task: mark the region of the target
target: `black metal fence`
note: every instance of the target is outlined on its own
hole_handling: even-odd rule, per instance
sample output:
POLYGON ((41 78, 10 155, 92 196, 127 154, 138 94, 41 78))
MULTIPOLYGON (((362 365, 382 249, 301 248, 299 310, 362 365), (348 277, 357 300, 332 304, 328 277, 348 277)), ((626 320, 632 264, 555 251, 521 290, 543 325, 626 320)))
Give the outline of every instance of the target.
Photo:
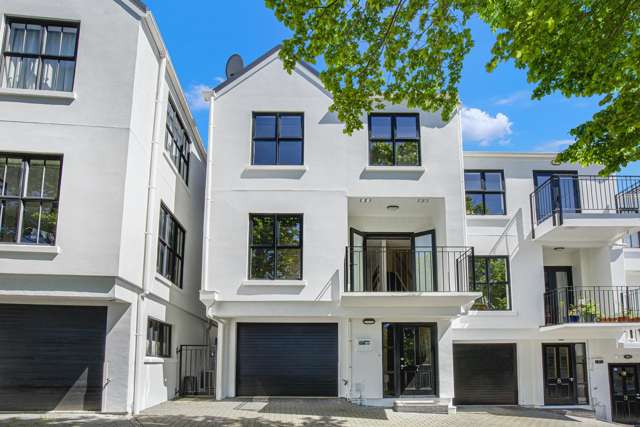
POLYGON ((180 396, 197 395, 208 395, 213 396, 215 392, 216 376, 215 372, 216 362, 216 351, 215 346, 209 345, 180 345, 178 350, 179 364, 178 393, 180 396))
POLYGON ((584 287, 565 287, 545 292, 544 296, 545 312, 545 325, 556 325, 570 323, 586 323, 601 322, 605 323, 618 322, 640 322, 640 287, 614 286, 606 286, 584 287))
POLYGON ((474 279, 473 259, 474 255, 473 247, 425 247, 407 248, 350 246, 346 248, 345 261, 346 278, 345 283, 345 292, 468 292, 473 289, 474 279))
POLYGON ((612 213, 619 214, 640 212, 640 176, 614 176, 572 175, 566 174, 564 175, 553 175, 534 190, 530 196, 531 220, 532 228, 553 216, 553 225, 562 225, 565 214, 591 213, 612 213))

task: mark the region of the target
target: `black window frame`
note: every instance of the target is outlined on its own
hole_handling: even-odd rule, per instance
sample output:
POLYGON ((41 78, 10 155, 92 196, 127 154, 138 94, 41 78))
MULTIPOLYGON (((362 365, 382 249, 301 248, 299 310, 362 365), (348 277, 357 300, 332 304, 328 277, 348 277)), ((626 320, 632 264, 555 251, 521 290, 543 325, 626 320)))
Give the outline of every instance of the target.
MULTIPOLYGON (((1 241, 2 244, 30 245, 37 246, 56 246, 58 238, 59 202, 61 187, 61 182, 64 164, 62 155, 48 155, 20 153, 0 152, 0 158, 11 158, 20 160, 19 194, 15 196, 11 195, 4 195, 4 185, 6 185, 6 176, 1 177, 0 184, 0 227, 2 227, 4 211, 7 201, 15 201, 19 203, 18 216, 16 219, 16 232, 14 241, 1 241), (42 212, 39 215, 37 238, 38 242, 23 241, 23 233, 25 204, 39 202, 41 207, 43 203, 51 203, 56 212, 54 238, 52 243, 40 243, 40 228, 42 217, 42 212), (59 162, 59 169, 57 183, 57 190, 54 197, 46 197, 42 194, 38 197, 30 196, 26 195, 28 188, 28 176, 30 164, 33 160, 54 161, 59 162)), ((43 183, 44 181, 44 174, 47 173, 43 171, 43 183)))
POLYGON ((165 131, 165 147, 171 160, 177 171, 187 186, 189 185, 190 160, 192 141, 189 133, 181 117, 180 109, 176 105, 171 96, 169 96, 166 116, 165 131), (178 139, 173 130, 172 111, 175 118, 175 123, 184 135, 185 143, 181 148, 178 144, 178 139), (177 158, 173 153, 178 153, 177 158))
POLYGON ((480 285, 486 287, 488 291, 488 295, 484 295, 480 298, 486 298, 488 306, 493 306, 491 288, 495 286, 505 286, 506 290, 505 294, 507 299, 507 307, 502 309, 486 308, 479 308, 474 305, 471 309, 481 311, 508 311, 512 310, 511 284, 510 265, 509 255, 474 255, 473 260, 473 274, 474 282, 473 286, 474 290, 482 292, 482 288, 479 288, 480 285), (505 269, 506 281, 494 282, 490 281, 489 276, 489 261, 493 259, 505 259, 505 269), (486 275, 483 282, 477 275, 476 263, 480 260, 485 263, 484 270, 486 275))
POLYGON ((156 268, 156 272, 179 288, 183 288, 183 281, 185 260, 186 233, 185 229, 163 202, 161 203, 160 210, 158 234, 158 242, 156 268), (170 226, 167 221, 170 220, 175 229, 170 233, 173 237, 171 242, 166 241, 163 232, 163 215, 165 215, 164 227, 170 226), (179 233, 182 233, 182 245, 178 248, 179 233), (161 257, 161 248, 164 248, 165 257, 161 257), (181 267, 177 273, 178 266, 178 260, 180 261, 181 267), (169 257, 172 257, 172 263, 168 263, 169 257), (169 271, 169 265, 173 266, 172 271, 169 271))
POLYGON ((421 147, 420 116, 418 113, 387 113, 380 112, 376 113, 370 113, 368 117, 368 162, 369 166, 385 166, 389 167, 418 166, 418 167, 422 165, 421 147), (391 143, 393 147, 393 160, 391 165, 383 164, 372 164, 372 149, 374 143, 391 143), (397 164, 397 143, 406 143, 408 142, 415 142, 417 145, 417 164, 397 164), (415 117, 416 121, 416 138, 396 138, 396 117, 415 117), (372 128, 371 121, 373 117, 391 117, 391 139, 376 138, 372 138, 372 128))
POLYGON ((481 216, 488 215, 498 215, 503 216, 507 215, 506 192, 504 170, 498 169, 465 169, 463 174, 480 173, 481 190, 466 190, 466 178, 465 181, 465 203, 469 194, 482 195, 482 203, 483 213, 477 213, 469 212, 465 205, 465 209, 467 215, 481 216), (502 204, 504 209, 503 213, 487 213, 486 204, 486 195, 493 195, 501 195, 502 199, 502 204), (501 178, 501 186, 502 190, 486 190, 486 180, 485 175, 488 173, 499 173, 501 178))
POLYGON ((5 22, 5 30, 2 42, 2 62, 0 65, 0 87, 9 88, 4 82, 8 58, 14 57, 24 59, 37 59, 36 87, 34 89, 28 88, 16 88, 16 89, 39 90, 50 90, 60 92, 73 92, 75 88, 75 83, 77 72, 77 65, 78 51, 80 36, 80 22, 76 21, 72 21, 49 19, 41 19, 25 17, 7 16, 5 22), (46 29, 40 34, 40 46, 39 53, 14 52, 9 50, 9 45, 12 24, 39 25, 46 29), (43 77, 43 64, 45 60, 58 61, 71 61, 74 63, 73 70, 73 79, 70 90, 46 89, 42 89, 43 77), (53 55, 44 53, 46 46, 46 40, 44 34, 48 26, 53 26, 67 28, 76 28, 76 37, 74 49, 74 53, 72 56, 58 55, 53 55))
POLYGON ((152 317, 148 317, 147 327, 146 348, 146 356, 151 357, 172 358, 172 325, 168 323, 159 320, 152 317), (157 329, 158 339, 154 340, 150 333, 157 329), (153 344, 157 342, 157 346, 153 344), (159 352, 157 347, 160 347, 159 352))
POLYGON ((259 112, 253 111, 252 116, 251 147, 251 165, 260 166, 304 166, 305 128, 304 112, 259 112), (300 159, 301 159, 300 164, 280 163, 280 141, 301 141, 301 150, 300 159), (273 141, 275 140, 275 163, 271 164, 255 163, 255 141, 273 141), (280 117, 301 117, 301 137, 280 137, 280 117), (275 116, 276 120, 275 125, 275 133, 274 138, 264 137, 255 137, 256 127, 256 116, 275 116))
POLYGON ((249 216, 249 236, 248 241, 249 245, 248 256, 248 280, 303 280, 303 247, 304 225, 304 215, 300 213, 251 213, 249 216), (300 253, 299 274, 297 278, 291 279, 282 279, 277 277, 278 253, 278 249, 299 249, 300 253), (296 245, 279 245, 278 238, 278 217, 298 217, 300 228, 299 243, 296 245), (274 252, 272 274, 272 278, 264 277, 254 277, 252 269, 252 254, 254 249, 273 249, 274 252), (252 241, 253 233, 252 227, 254 217, 270 217, 273 221, 272 231, 273 235, 273 240, 272 244, 256 244, 252 241))

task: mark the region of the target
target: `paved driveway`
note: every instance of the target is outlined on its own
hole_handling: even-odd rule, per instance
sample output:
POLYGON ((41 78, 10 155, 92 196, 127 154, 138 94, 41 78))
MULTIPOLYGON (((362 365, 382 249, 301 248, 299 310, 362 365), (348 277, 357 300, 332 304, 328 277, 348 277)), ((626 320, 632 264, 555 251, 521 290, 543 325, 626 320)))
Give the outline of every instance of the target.
POLYGON ((574 426, 582 425, 597 426, 611 425, 593 419, 591 413, 582 411, 543 410, 505 407, 472 407, 460 408, 457 415, 439 415, 396 413, 389 409, 357 406, 341 400, 331 399, 261 399, 248 400, 236 399, 218 402, 199 399, 182 399, 177 401, 167 402, 147 410, 135 418, 102 415, 80 414, 14 415, 0 414, 0 425, 24 426, 90 426, 127 427, 139 426, 150 427, 178 426, 183 427, 201 426, 242 427, 254 426, 274 427, 317 426, 340 427, 358 426, 367 427, 383 427, 400 426, 404 427, 457 426, 574 426))

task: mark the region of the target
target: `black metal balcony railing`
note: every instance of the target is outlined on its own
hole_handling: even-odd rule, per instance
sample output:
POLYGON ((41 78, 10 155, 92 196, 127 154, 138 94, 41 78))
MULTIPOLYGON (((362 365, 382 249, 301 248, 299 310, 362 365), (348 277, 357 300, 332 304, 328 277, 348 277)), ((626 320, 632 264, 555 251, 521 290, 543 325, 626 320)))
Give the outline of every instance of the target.
POLYGON ((614 286, 598 286, 594 287, 565 287, 544 293, 545 314, 545 325, 556 325, 569 323, 620 322, 640 322, 640 287, 614 286))
POLYGON ((586 175, 553 175, 536 188, 530 195, 531 220, 532 231, 535 226, 552 217, 554 225, 562 225, 564 214, 591 213, 614 213, 619 214, 640 212, 640 176, 611 176, 607 177, 586 175))
POLYGON ((353 247, 346 247, 345 262, 345 292, 470 292, 473 288, 474 279, 473 262, 474 250, 469 247, 427 247, 405 248, 381 247, 353 247))

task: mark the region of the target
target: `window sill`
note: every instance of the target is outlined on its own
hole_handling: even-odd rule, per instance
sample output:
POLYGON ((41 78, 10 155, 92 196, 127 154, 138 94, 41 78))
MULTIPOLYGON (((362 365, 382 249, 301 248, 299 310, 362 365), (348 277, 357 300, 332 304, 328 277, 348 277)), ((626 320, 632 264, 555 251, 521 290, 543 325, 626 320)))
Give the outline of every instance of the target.
POLYGON ((57 255, 61 253, 61 249, 60 246, 38 245, 18 244, 4 243, 0 243, 0 254, 4 253, 23 254, 36 254, 57 255))
POLYGON ((70 102, 76 99, 76 93, 74 92, 43 90, 25 89, 7 88, 0 88, 0 97, 16 97, 33 98, 47 100, 53 100, 68 101, 70 102))
POLYGON ((308 168, 306 165, 246 165, 242 173, 242 178, 279 178, 298 179, 307 172, 308 168))
POLYGON ((360 175, 361 179, 412 179, 417 180, 425 173, 426 169, 424 166, 366 166, 360 175))
POLYGON ((160 357, 154 356, 145 356, 144 359, 144 364, 164 364, 167 359, 167 358, 160 357))
POLYGON ((504 317, 514 317, 518 315, 518 312, 511 310, 469 310, 467 316, 490 317, 495 316, 504 317))
POLYGON ((307 285, 306 280, 245 280, 241 282, 241 286, 257 286, 264 287, 268 286, 287 287, 303 287, 307 285))
POLYGON ((156 272, 155 276, 156 280, 165 285, 171 288, 174 288, 178 290, 182 291, 182 288, 181 288, 172 282, 168 279, 161 275, 156 272))

